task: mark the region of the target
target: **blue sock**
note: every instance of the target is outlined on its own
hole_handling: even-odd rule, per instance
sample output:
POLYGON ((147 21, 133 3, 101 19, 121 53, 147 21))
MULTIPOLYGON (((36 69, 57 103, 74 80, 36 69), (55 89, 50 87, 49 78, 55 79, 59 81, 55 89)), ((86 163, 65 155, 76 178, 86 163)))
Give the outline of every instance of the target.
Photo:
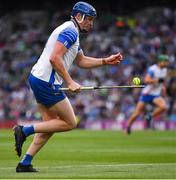
POLYGON ((28 126, 24 126, 22 130, 25 135, 28 136, 35 133, 34 130, 34 126, 32 125, 28 126))
POLYGON ((31 164, 33 157, 31 155, 27 154, 26 155, 25 154, 23 158, 20 162, 21 164, 26 165, 31 165, 31 164))

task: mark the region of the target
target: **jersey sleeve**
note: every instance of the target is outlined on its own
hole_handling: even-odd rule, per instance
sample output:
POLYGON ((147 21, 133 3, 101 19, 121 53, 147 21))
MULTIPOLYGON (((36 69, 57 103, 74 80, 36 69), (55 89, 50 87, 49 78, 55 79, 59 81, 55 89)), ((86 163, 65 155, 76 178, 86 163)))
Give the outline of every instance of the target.
POLYGON ((61 42, 68 50, 76 41, 78 36, 78 33, 74 30, 76 29, 71 28, 67 28, 63 30, 63 32, 62 30, 58 36, 57 41, 61 42))
POLYGON ((148 75, 152 78, 154 78, 154 74, 153 69, 149 68, 147 71, 147 75, 148 75))

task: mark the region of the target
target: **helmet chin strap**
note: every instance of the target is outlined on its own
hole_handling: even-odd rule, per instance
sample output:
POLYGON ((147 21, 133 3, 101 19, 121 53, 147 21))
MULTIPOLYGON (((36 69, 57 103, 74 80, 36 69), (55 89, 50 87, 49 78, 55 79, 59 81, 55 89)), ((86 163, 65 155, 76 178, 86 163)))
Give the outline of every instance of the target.
POLYGON ((87 33, 87 31, 83 29, 84 30, 81 29, 79 23, 82 23, 83 22, 85 18, 85 14, 84 13, 81 19, 82 20, 78 20, 75 16, 71 16, 71 17, 73 20, 74 22, 75 20, 75 24, 76 23, 78 27, 80 32, 83 33, 87 33))
POLYGON ((77 22, 78 23, 82 23, 84 21, 85 15, 84 13, 80 21, 75 17, 75 18, 77 22))

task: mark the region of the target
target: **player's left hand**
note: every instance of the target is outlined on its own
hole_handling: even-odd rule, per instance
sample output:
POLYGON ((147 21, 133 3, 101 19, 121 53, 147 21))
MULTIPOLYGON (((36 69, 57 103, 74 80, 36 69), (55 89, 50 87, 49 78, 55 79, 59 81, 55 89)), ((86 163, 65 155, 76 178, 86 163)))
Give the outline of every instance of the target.
POLYGON ((111 65, 119 64, 123 59, 123 55, 122 57, 121 53, 117 53, 117 54, 112 55, 106 58, 104 58, 104 64, 111 65))

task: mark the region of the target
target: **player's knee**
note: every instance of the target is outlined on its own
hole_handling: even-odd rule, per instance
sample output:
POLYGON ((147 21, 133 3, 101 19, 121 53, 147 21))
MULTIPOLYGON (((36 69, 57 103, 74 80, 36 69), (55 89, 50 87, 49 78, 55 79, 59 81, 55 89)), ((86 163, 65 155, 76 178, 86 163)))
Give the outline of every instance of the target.
POLYGON ((166 104, 162 104, 161 106, 160 104, 160 108, 164 113, 167 109, 167 108, 166 104))

